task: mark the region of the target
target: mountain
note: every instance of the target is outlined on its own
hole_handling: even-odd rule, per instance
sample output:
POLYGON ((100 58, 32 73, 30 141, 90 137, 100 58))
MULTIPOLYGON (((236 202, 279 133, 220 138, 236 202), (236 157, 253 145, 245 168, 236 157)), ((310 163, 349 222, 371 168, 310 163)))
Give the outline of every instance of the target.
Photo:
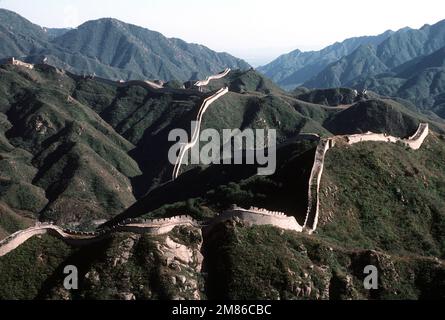
POLYGON ((364 37, 348 39, 343 42, 332 45, 320 51, 302 52, 298 50, 282 56, 265 66, 257 69, 285 89, 293 89, 300 85, 315 88, 325 88, 347 86, 348 82, 359 76, 372 76, 395 68, 416 58, 430 54, 445 46, 445 19, 433 25, 426 25, 419 29, 404 28, 395 32, 389 31, 375 37, 364 37))
POLYGON ((15 13, 4 9, 0 9, 0 58, 6 58, 12 56, 16 56, 20 57, 25 56, 35 51, 44 49, 48 44, 48 36, 44 29, 32 23, 15 13))
POLYGON ((74 29, 49 29, 40 27, 12 12, 0 8, 0 59, 15 56, 31 62, 41 62, 45 56, 48 63, 65 69, 78 74, 93 74, 112 79, 147 79, 178 80, 183 81, 203 78, 209 74, 213 74, 225 68, 246 69, 250 67, 247 63, 226 53, 217 53, 201 45, 187 43, 179 39, 165 37, 160 33, 112 19, 101 19, 87 22, 74 29))
MULTIPOLYGON (((145 300, 145 299, 440 299, 445 296, 445 120, 431 113, 424 113, 407 100, 347 88, 319 89, 298 88, 292 92, 284 91, 253 69, 233 71, 199 90, 188 82, 173 80, 160 88, 144 81, 113 81, 105 78, 78 74, 48 64, 0 64, 0 299, 94 300, 145 300), (173 129, 183 129, 190 135, 190 124, 201 113, 203 103, 223 86, 230 90, 211 104, 203 115, 200 129, 213 129, 221 138, 205 142, 220 147, 232 144, 233 138, 221 134, 228 127, 241 139, 243 134, 235 129, 276 129, 277 146, 266 151, 277 158, 273 175, 257 175, 258 165, 183 164, 178 178, 172 180, 173 164, 168 160, 168 151, 175 142, 167 139, 173 129), (418 151, 402 143, 389 143, 390 137, 379 135, 379 142, 363 141, 352 145, 341 135, 374 132, 406 138, 412 136, 422 122, 429 131, 418 151), (289 230, 289 221, 303 225, 312 199, 315 180, 317 183, 318 228, 314 232, 289 230), (379 271, 378 290, 366 290, 363 285, 365 266, 373 265, 379 271), (78 270, 78 290, 68 290, 64 286, 65 266, 75 266, 78 270), (222 219, 227 210, 240 210, 242 214, 222 219), (324 168, 319 180, 313 178, 316 168, 324 168), (322 158, 319 150, 327 150, 322 158)), ((385 73, 402 81, 419 75, 419 70, 440 70, 443 67, 443 49, 429 56, 417 57, 385 73)), ((77 30, 61 31, 54 41, 62 41, 57 52, 64 52, 63 46, 97 56, 108 63, 113 62, 108 54, 94 47, 98 40, 91 41, 91 48, 82 47, 77 30)), ((379 53, 371 46, 359 46, 351 60, 370 71, 371 59, 362 59, 379 53)), ((121 28, 122 35, 133 31, 121 22, 109 19, 99 21, 104 29, 121 28)), ((114 48, 115 43, 103 32, 104 48, 114 48)), ((342 68, 342 73, 352 78, 359 72, 342 68)), ((131 46, 137 57, 138 37, 131 46)))
POLYGON ((377 55, 389 68, 393 68, 422 55, 427 55, 445 46, 445 20, 442 20, 433 25, 426 25, 419 29, 414 29, 406 28, 394 34, 377 46, 377 55))
POLYGON ((352 38, 346 40, 340 43, 336 43, 325 48, 319 51, 302 52, 298 49, 287 54, 281 56, 267 65, 258 68, 259 71, 271 79, 285 89, 293 89, 297 86, 305 82, 315 76, 326 67, 330 64, 351 53, 361 46, 372 45, 377 45, 393 34, 393 31, 389 30, 377 36, 368 36, 352 38))
POLYGON ((71 97, 70 92, 76 85, 73 79, 51 67, 43 66, 40 72, 25 69, 20 71, 10 66, 1 66, 0 71, 1 108, 0 145, 1 216, 6 222, 6 231, 10 232, 29 219, 35 220, 44 217, 62 223, 80 223, 111 217, 135 202, 131 182, 132 177, 140 175, 138 164, 127 154, 135 146, 122 137, 90 108, 71 97))
POLYGON ((177 80, 201 79, 210 74, 214 74, 225 68, 242 69, 249 68, 248 64, 225 53, 217 53, 201 45, 189 44, 179 39, 168 39, 159 33, 133 25, 127 24, 114 19, 102 19, 94 21, 87 22, 53 40, 52 43, 68 52, 79 53, 88 57, 94 57, 103 64, 121 70, 125 70, 129 75, 138 73, 150 79, 177 80))
MULTIPOLYGON (((127 208, 148 191, 170 180, 173 167, 168 160, 168 151, 173 142, 168 142, 168 133, 175 128, 182 128, 190 132, 190 121, 195 119, 202 100, 214 91, 202 92, 195 90, 169 88, 154 90, 137 82, 128 86, 104 79, 79 76, 48 65, 36 65, 33 70, 18 66, 2 65, 0 71, 0 223, 3 228, 0 232, 4 235, 24 227, 36 219, 51 220, 63 225, 88 225, 97 220, 108 219, 127 208)), ((225 128, 258 128, 281 125, 278 131, 279 140, 285 139, 302 131, 327 132, 317 121, 295 110, 286 100, 291 98, 254 71, 234 71, 225 84, 238 92, 231 92, 223 100, 216 102, 203 119, 203 128, 211 127, 221 131, 225 128)), ((295 101, 291 103, 304 107, 306 103, 295 101)))
MULTIPOLYGON (((214 226, 211 233, 203 233, 195 226, 180 226, 162 235, 118 232, 79 247, 48 235, 32 238, 5 256, 0 257, 0 299, 118 299, 122 300, 171 299, 424 299, 444 298, 444 217, 443 183, 445 168, 442 159, 445 152, 445 144, 438 134, 431 133, 420 150, 409 150, 403 145, 370 142, 351 146, 340 144, 327 154, 325 171, 321 186, 321 219, 319 231, 311 236, 270 226, 252 226, 236 218, 214 226), (63 286, 63 268, 67 265, 77 266, 80 280, 78 290, 66 290, 63 286), (370 291, 363 288, 363 269, 372 264, 379 270, 379 289, 370 291)), ((299 199, 298 181, 304 181, 309 173, 313 159, 313 146, 299 142, 289 145, 280 151, 278 170, 275 177, 254 177, 240 169, 238 173, 248 177, 209 190, 202 182, 212 183, 211 176, 216 177, 225 170, 208 168, 215 173, 202 180, 198 179, 204 172, 194 171, 176 183, 202 188, 212 201, 262 201, 272 209, 292 205, 305 199, 299 199)), ((190 199, 181 206, 166 206, 163 216, 180 212, 208 211, 207 204, 198 199, 190 199)))
MULTIPOLYGON (((333 98, 330 91, 298 97, 287 94, 255 71, 234 71, 225 79, 217 80, 202 92, 196 90, 168 88, 156 90, 140 84, 124 85, 104 79, 79 76, 47 65, 36 65, 33 70, 18 66, 5 65, 0 68, 0 158, 2 185, 0 189, 0 201, 3 205, 5 231, 12 232, 31 219, 51 220, 65 225, 80 224, 86 226, 98 220, 111 219, 125 211, 134 204, 144 213, 150 208, 154 210, 168 203, 183 202, 185 195, 196 196, 200 189, 189 187, 180 192, 166 192, 168 196, 183 194, 181 199, 150 200, 171 177, 173 167, 168 160, 168 150, 174 142, 168 142, 168 133, 175 128, 182 128, 190 132, 190 121, 195 119, 202 101, 220 86, 228 86, 232 91, 214 103, 203 118, 202 129, 211 128, 221 133, 227 128, 276 128, 278 142, 283 143, 303 133, 314 133, 324 136, 340 133, 360 132, 360 127, 364 130, 383 131, 389 127, 394 134, 408 135, 420 121, 429 121, 439 130, 441 125, 437 120, 429 119, 398 104, 393 111, 402 116, 386 117, 393 108, 391 104, 377 97, 367 107, 350 91, 340 93, 345 99, 333 98), (348 122, 362 117, 363 110, 368 110, 368 118, 352 127, 348 122), (28 200, 21 201, 25 193, 28 200)), ((183 172, 194 170, 194 166, 184 166, 183 172)))
POLYGON ((417 58, 429 55, 445 46, 445 19, 431 26, 427 25, 417 30, 406 28, 399 31, 391 35, 385 40, 378 45, 366 47, 361 46, 352 53, 342 58, 323 69, 320 73, 308 81, 304 83, 304 87, 328 88, 342 86, 349 86, 351 81, 359 77, 363 78, 372 76, 389 71, 417 58))
POLYGON ((381 73, 387 70, 387 66, 379 60, 376 54, 377 53, 374 47, 368 45, 366 46, 361 46, 351 54, 342 58, 336 62, 327 67, 315 76, 312 80, 308 81, 304 84, 305 87, 314 88, 332 88, 344 86, 350 81, 364 74, 372 76, 373 75, 381 73))
POLYGON ((385 73, 371 76, 366 75, 359 77, 353 81, 348 83, 350 86, 362 89, 368 89, 383 95, 394 97, 399 97, 410 101, 420 109, 434 111, 440 116, 445 117, 444 107, 445 73, 445 46, 429 55, 418 57, 385 73))

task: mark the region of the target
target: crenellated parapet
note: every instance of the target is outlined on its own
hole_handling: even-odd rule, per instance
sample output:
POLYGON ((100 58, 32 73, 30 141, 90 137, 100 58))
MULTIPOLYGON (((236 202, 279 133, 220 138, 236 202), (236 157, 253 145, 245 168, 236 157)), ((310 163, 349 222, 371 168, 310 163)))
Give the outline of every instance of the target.
POLYGON ((291 216, 287 216, 283 213, 270 211, 253 207, 248 210, 237 207, 226 211, 209 221, 203 229, 203 233, 209 233, 216 224, 229 220, 236 220, 241 221, 248 226, 259 225, 267 225, 274 226, 281 229, 301 232, 303 228, 298 223, 295 217, 291 216))
POLYGON ((142 234, 161 235, 170 232, 177 226, 186 226, 209 230, 216 224, 231 219, 237 219, 242 221, 248 225, 271 225, 283 229, 301 232, 302 228, 297 222, 295 217, 286 216, 284 213, 257 208, 252 208, 248 210, 240 208, 230 210, 226 211, 209 221, 204 225, 188 215, 184 215, 167 218, 151 219, 127 219, 114 225, 109 228, 91 232, 86 232, 68 229, 64 229, 51 223, 38 223, 34 226, 27 229, 16 232, 0 242, 0 257, 5 255, 18 247, 32 237, 39 235, 48 234, 64 241, 72 245, 82 246, 96 242, 108 237, 115 233, 124 232, 128 232, 142 234))
POLYGON ((129 232, 143 234, 159 235, 168 233, 177 226, 187 226, 199 228, 201 227, 200 223, 191 217, 185 215, 168 218, 154 219, 128 219, 113 226, 107 229, 103 229, 92 232, 87 232, 62 228, 51 223, 38 223, 34 226, 27 229, 16 232, 12 234, 0 242, 0 257, 10 252, 31 238, 38 235, 47 234, 54 236, 72 245, 84 245, 99 241, 117 232, 129 232))
POLYGON ((34 70, 34 65, 32 64, 27 63, 20 60, 16 59, 13 57, 11 57, 11 58, 7 60, 7 64, 24 67, 32 70, 33 68, 34 70))
MULTIPOLYGON (((247 211, 253 212, 259 214, 261 214, 275 216, 281 217, 282 216, 286 216, 284 212, 274 211, 270 211, 266 209, 254 207, 249 207, 251 208, 247 211)), ((245 209, 237 208, 239 210, 243 210, 245 209)))

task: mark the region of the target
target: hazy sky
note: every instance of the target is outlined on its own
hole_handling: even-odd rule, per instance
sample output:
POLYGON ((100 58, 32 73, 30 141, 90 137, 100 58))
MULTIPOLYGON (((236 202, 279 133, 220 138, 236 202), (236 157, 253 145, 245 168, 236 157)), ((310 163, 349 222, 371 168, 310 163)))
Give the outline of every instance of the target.
POLYGON ((158 31, 169 37, 177 37, 189 42, 200 43, 218 51, 225 51, 245 59, 254 65, 263 64, 282 54, 297 48, 303 50, 319 49, 334 42, 354 36, 379 34, 388 29, 396 30, 406 26, 418 28, 427 23, 431 24, 445 18, 445 0, 439 0, 303 0, 135 0, 0 0, 0 7, 15 11, 35 23, 49 27, 75 27, 88 20, 104 17, 111 17, 158 31))

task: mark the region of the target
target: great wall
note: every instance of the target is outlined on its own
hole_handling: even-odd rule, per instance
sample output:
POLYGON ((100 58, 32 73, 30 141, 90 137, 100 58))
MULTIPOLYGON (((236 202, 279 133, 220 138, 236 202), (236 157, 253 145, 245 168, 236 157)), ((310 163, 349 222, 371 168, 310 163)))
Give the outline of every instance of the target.
POLYGON ((20 60, 14 58, 14 57, 10 57, 12 58, 8 59, 6 63, 11 65, 24 67, 32 70, 33 68, 34 70, 34 65, 32 64, 26 63, 20 60))
POLYGON ((218 74, 209 76, 205 80, 201 80, 194 83, 194 86, 200 88, 204 86, 206 86, 213 80, 218 80, 223 78, 229 74, 231 70, 232 69, 228 68, 218 74))
POLYGON ((84 232, 61 228, 50 223, 38 223, 33 227, 23 230, 17 232, 0 241, 0 258, 18 247, 29 239, 35 236, 46 234, 50 235, 62 240, 71 245, 80 246, 90 244, 101 240, 117 232, 128 232, 142 234, 161 235, 169 232, 177 226, 187 226, 200 228, 201 224, 189 216, 183 215, 170 218, 152 219, 128 219, 109 228, 93 232, 84 232))
MULTIPOLYGON (((316 150, 308 185, 308 202, 306 216, 302 227, 294 216, 287 216, 281 212, 275 212, 253 207, 246 209, 235 207, 222 213, 214 218, 204 223, 200 223, 189 216, 180 216, 162 219, 128 219, 107 229, 102 229, 96 232, 82 232, 61 228, 52 224, 38 224, 33 227, 15 233, 0 241, 0 257, 4 256, 31 238, 38 235, 47 234, 54 236, 72 245, 83 245, 98 241, 117 232, 127 232, 157 235, 168 233, 176 226, 188 226, 202 229, 204 233, 209 233, 216 224, 232 219, 241 221, 247 225, 270 225, 283 229, 298 232, 306 232, 311 234, 316 230, 318 222, 320 201, 319 197, 320 185, 324 166, 324 162, 327 151, 338 143, 343 142, 350 145, 368 141, 396 143, 400 143, 414 150, 420 149, 429 132, 429 124, 421 123, 414 135, 406 139, 399 138, 388 135, 368 132, 364 134, 343 135, 320 139, 319 135, 311 134, 301 135, 297 139, 319 140, 316 150)), ((182 147, 173 172, 173 181, 178 177, 185 153, 196 144, 199 138, 201 122, 205 112, 212 103, 227 93, 228 87, 219 90, 204 100, 197 114, 197 122, 190 142, 182 147)), ((140 85, 152 89, 160 90, 164 89, 162 84, 149 81, 141 81, 117 82, 105 79, 95 78, 100 81, 116 85, 120 87, 134 85, 140 85)), ((205 80, 196 82, 194 86, 200 88, 206 85, 212 80, 221 79, 229 73, 230 68, 220 73, 209 77, 205 80)), ((11 64, 33 69, 34 66, 12 58, 10 62, 11 64)))
POLYGON ((181 166, 182 166, 183 159, 187 151, 195 146, 199 139, 202 119, 204 114, 210 105, 215 101, 227 93, 228 93, 228 86, 219 90, 214 94, 204 100, 198 112, 196 120, 196 124, 194 127, 192 137, 189 143, 186 144, 181 147, 178 158, 174 167, 172 178, 174 181, 179 175, 181 166))
POLYGON ((93 232, 84 232, 62 228, 51 223, 38 223, 34 226, 24 230, 17 231, 1 241, 0 242, 0 257, 4 256, 18 247, 33 237, 46 234, 56 237, 73 246, 81 246, 90 244, 106 238, 116 233, 126 232, 140 234, 160 235, 168 233, 178 226, 186 226, 203 229, 203 233, 207 233, 218 223, 233 219, 237 219, 242 221, 247 225, 271 225, 279 228, 301 232, 302 228, 297 222, 295 217, 286 216, 285 213, 269 211, 265 209, 253 208, 248 210, 236 207, 222 213, 209 221, 201 223, 189 216, 185 215, 168 218, 154 219, 127 219, 109 228, 93 232))
POLYGON ((337 142, 343 141, 350 145, 363 142, 377 142, 400 143, 414 150, 418 150, 422 145, 429 133, 429 125, 426 123, 421 123, 414 135, 406 139, 396 137, 385 134, 372 133, 370 132, 364 134, 344 135, 337 136, 321 139, 316 149, 314 161, 309 180, 308 187, 308 204, 306 216, 303 228, 310 234, 316 230, 318 224, 320 200, 319 195, 321 178, 323 172, 325 156, 328 150, 336 145, 337 142))
POLYGON ((303 232, 303 227, 299 225, 295 217, 291 216, 286 216, 284 212, 271 211, 264 209, 253 207, 247 210, 239 207, 235 207, 222 213, 209 221, 203 229, 204 233, 207 233, 211 231, 215 225, 228 220, 237 220, 242 221, 246 226, 261 225, 271 225, 286 230, 290 230, 298 232, 303 232))

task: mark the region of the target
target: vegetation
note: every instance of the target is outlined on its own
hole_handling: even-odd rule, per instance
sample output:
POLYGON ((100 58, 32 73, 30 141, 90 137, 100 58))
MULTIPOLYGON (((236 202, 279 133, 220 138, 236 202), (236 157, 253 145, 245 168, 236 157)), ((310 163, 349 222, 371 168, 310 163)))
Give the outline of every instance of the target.
MULTIPOLYGON (((103 300, 128 299, 171 299, 180 296, 191 299, 190 293, 183 284, 172 280, 177 275, 185 274, 189 276, 195 272, 192 264, 181 266, 183 272, 174 271, 169 264, 164 264, 169 254, 165 246, 166 236, 152 237, 147 235, 139 236, 122 233, 81 248, 72 248, 61 241, 45 235, 41 238, 34 238, 26 242, 11 253, 0 259, 0 279, 2 283, 0 290, 0 299, 99 299, 103 300), (63 271, 66 265, 73 265, 78 268, 79 276, 79 289, 70 291, 63 288, 63 281, 66 276, 63 271), (9 270, 14 270, 14 275, 9 274, 9 270)), ((199 247, 202 240, 201 235, 194 230, 182 228, 172 230, 171 237, 180 243, 188 244, 194 251, 199 247)))
POLYGON ((74 29, 51 29, 47 30, 33 24, 15 13, 0 9, 0 59, 13 56, 18 57, 23 57, 32 62, 41 62, 45 56, 50 64, 81 74, 86 73, 117 80, 151 79, 176 80, 202 79, 211 74, 217 73, 227 67, 235 69, 246 69, 250 66, 244 61, 236 58, 226 53, 217 53, 201 45, 187 43, 179 39, 168 39, 159 33, 113 19, 101 19, 93 21, 89 21, 74 29))
POLYGON ((231 222, 219 226, 206 241, 205 254, 205 269, 208 274, 207 283, 208 296, 212 299, 336 299, 407 299, 438 298, 444 296, 445 284, 443 280, 444 267, 430 259, 414 257, 400 257, 379 252, 356 249, 346 249, 341 245, 333 245, 326 239, 318 239, 291 232, 280 230, 270 227, 247 227, 231 222), (379 289, 368 291, 363 288, 364 267, 370 264, 376 265, 380 272, 379 289))
POLYGON ((336 43, 325 48, 319 51, 302 52, 298 49, 283 55, 265 66, 258 68, 259 71, 264 74, 285 89, 293 90, 297 86, 302 84, 314 77, 325 68, 345 56, 349 55, 359 47, 363 45, 377 45, 392 35, 393 31, 389 31, 376 36, 366 36, 348 39, 340 43, 336 43))
POLYGON ((45 236, 40 239, 36 238, 31 239, 23 245, 16 249, 13 254, 0 258, 0 280, 2 284, 0 288, 0 299, 29 300, 36 298, 42 289, 51 278, 54 272, 58 268, 63 268, 63 263, 73 251, 70 247, 66 245, 62 242, 49 236, 45 236))
MULTIPOLYGON (((339 143, 327 153, 321 188, 320 223, 316 233, 310 236, 266 226, 250 227, 235 219, 219 224, 209 233, 187 226, 176 227, 169 233, 157 236, 128 233, 114 233, 82 247, 72 246, 46 235, 33 238, 0 259, 0 299, 396 299, 443 298, 445 290, 443 261, 445 254, 445 166, 442 162, 445 155, 445 121, 438 116, 445 114, 443 90, 443 23, 412 30, 385 33, 379 36, 350 39, 317 52, 294 52, 261 69, 276 74, 281 86, 305 82, 311 86, 354 84, 363 88, 371 87, 380 94, 401 97, 390 99, 371 92, 358 94, 352 89, 342 88, 309 90, 301 87, 289 94, 254 70, 234 70, 225 78, 212 82, 202 91, 186 88, 192 78, 202 78, 227 66, 245 69, 245 63, 226 54, 221 54, 112 19, 88 22, 74 30, 44 30, 10 12, 0 10, 0 54, 25 56, 31 61, 39 60, 43 51, 51 64, 68 68, 64 70, 38 63, 33 70, 13 65, 0 65, 0 239, 39 220, 50 220, 62 225, 87 231, 106 220, 105 228, 129 218, 161 218, 188 214, 204 223, 235 204, 245 208, 255 206, 292 215, 303 225, 307 209, 307 193, 318 137, 374 131, 404 137, 412 135, 420 122, 429 122, 432 132, 420 150, 413 151, 400 144, 367 143, 350 146, 339 143), (170 182, 173 166, 168 160, 168 152, 173 143, 167 138, 172 129, 184 129, 188 132, 204 99, 224 85, 231 91, 213 104, 204 115, 201 129, 277 129, 277 169, 271 176, 257 176, 257 165, 184 165, 178 179, 170 182), (70 71, 93 73, 115 79, 161 78, 170 80, 164 89, 156 90, 140 84, 124 85, 105 79, 76 75, 70 71), (63 288, 63 267, 73 264, 79 268, 80 289, 72 292, 63 288), (363 267, 370 264, 376 265, 380 271, 378 291, 363 290, 363 267), (281 64, 296 66, 283 73, 278 70, 281 64), (115 50, 119 44, 128 50, 115 50)), ((213 141, 221 146, 232 141, 213 141)))
POLYGON ((445 189, 443 173, 445 169, 441 159, 445 152, 445 143, 437 134, 432 134, 421 149, 416 151, 408 150, 400 145, 373 143, 360 144, 349 147, 339 146, 328 151, 321 189, 321 215, 322 225, 318 232, 320 237, 334 239, 338 243, 351 248, 377 249, 395 254, 407 254, 426 255, 443 258, 445 253, 445 230, 444 199, 445 189))

